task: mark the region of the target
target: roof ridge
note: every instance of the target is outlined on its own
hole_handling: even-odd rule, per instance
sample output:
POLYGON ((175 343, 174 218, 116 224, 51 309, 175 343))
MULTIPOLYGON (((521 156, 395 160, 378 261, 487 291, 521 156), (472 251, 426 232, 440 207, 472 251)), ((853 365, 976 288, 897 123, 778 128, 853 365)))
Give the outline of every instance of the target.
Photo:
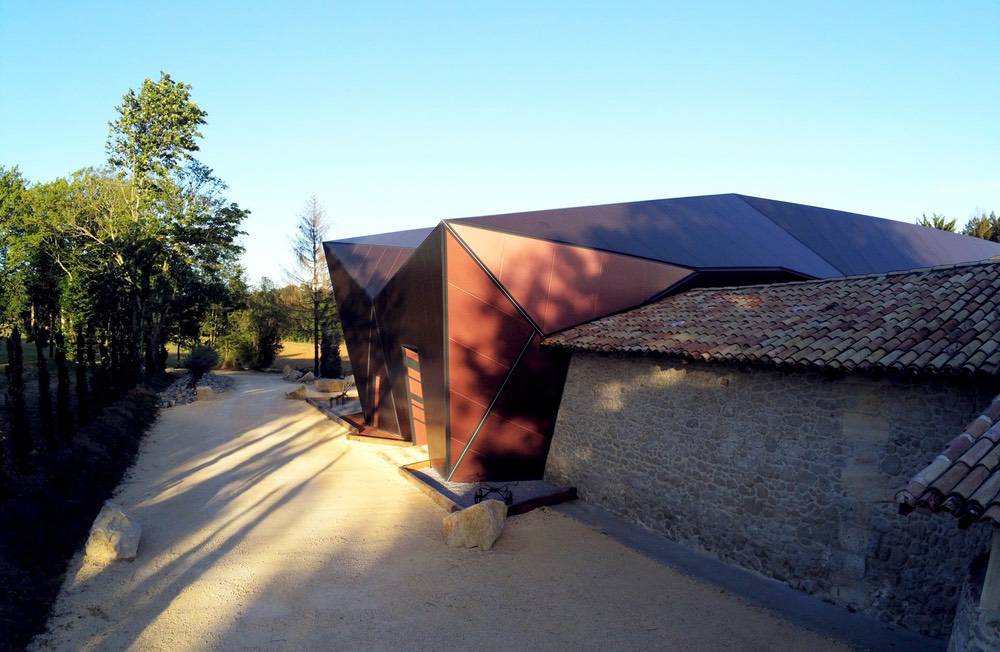
MULTIPOLYGON (((841 274, 845 271, 837 266, 831 261, 808 245, 796 235, 778 223, 769 215, 748 201, 745 195, 734 193, 735 196, 753 211, 763 217, 777 228, 782 231, 822 261, 841 274)), ((768 201, 776 201, 774 200, 765 200, 768 201)))

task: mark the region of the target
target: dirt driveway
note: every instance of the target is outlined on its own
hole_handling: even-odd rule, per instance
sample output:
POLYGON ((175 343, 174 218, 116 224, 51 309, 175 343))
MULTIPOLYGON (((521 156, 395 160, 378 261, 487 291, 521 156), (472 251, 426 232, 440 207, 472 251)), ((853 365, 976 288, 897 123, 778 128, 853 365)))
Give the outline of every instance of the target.
POLYGON ((567 516, 546 509, 512 519, 492 552, 448 549, 440 539, 441 510, 399 476, 378 446, 347 441, 345 431, 306 404, 283 399, 287 385, 272 375, 240 374, 224 399, 167 409, 144 443, 135 467, 119 491, 118 500, 134 511, 145 530, 137 560, 99 568, 73 561, 46 633, 34 642, 35 649, 96 650, 582 650, 833 650, 845 648, 784 621, 737 598, 652 561, 567 516))

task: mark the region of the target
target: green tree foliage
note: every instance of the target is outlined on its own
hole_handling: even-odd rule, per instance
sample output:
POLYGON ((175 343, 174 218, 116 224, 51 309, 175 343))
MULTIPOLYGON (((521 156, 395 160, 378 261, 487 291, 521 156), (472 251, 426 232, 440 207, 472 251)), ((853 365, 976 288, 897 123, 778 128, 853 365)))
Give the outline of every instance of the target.
POLYGON ((109 124, 110 132, 106 147, 109 163, 116 169, 127 171, 140 187, 165 179, 184 164, 192 160, 192 153, 199 150, 198 141, 202 135, 199 129, 207 115, 191 98, 191 87, 184 83, 174 81, 169 74, 161 72, 160 80, 145 79, 138 94, 133 90, 128 91, 117 108, 118 118, 109 124))
POLYGON ((322 377, 331 378, 337 378, 343 376, 342 363, 340 353, 340 347, 342 338, 339 326, 336 324, 325 323, 322 331, 320 353, 320 372, 322 377))
MULTIPOLYGON (((193 100, 190 87, 164 74, 125 94, 109 127, 107 168, 85 168, 66 178, 30 186, 16 168, 0 167, 0 333, 24 334, 34 345, 39 361, 36 371, 40 432, 50 436, 52 418, 60 431, 72 428, 73 381, 77 406, 98 407, 141 380, 164 371, 167 341, 194 342, 201 338, 201 326, 215 310, 217 322, 226 323, 225 313, 245 299, 230 297, 238 270, 240 224, 249 213, 225 197, 226 186, 211 169, 194 159, 207 115, 193 100), (49 391, 50 362, 55 366, 55 416, 49 391)), ((78 422, 85 417, 78 408, 78 422)))
MULTIPOLYGON (((994 212, 987 213, 983 212, 970 218, 961 231, 961 234, 996 242, 1000 242, 1000 217, 994 212)), ((929 217, 924 213, 916 220, 916 224, 949 232, 956 232, 956 219, 949 220, 945 216, 933 213, 929 217)))
POLYGON ((228 326, 225 334, 218 340, 224 366, 249 369, 266 369, 272 365, 277 354, 281 349, 281 335, 287 326, 288 318, 287 307, 281 299, 280 293, 268 279, 263 279, 259 288, 248 293, 245 307, 230 313, 228 326))
POLYGON ((956 232, 956 219, 949 220, 944 216, 933 212, 929 217, 924 213, 916 220, 916 224, 922 226, 949 232, 956 232))
POLYGON ((184 362, 184 366, 192 372, 192 386, 196 384, 199 378, 220 364, 220 357, 218 351, 210 345, 202 344, 195 345, 184 362))
POLYGON ((995 242, 1000 242, 1000 217, 994 212, 986 213, 984 212, 971 218, 966 224, 963 230, 963 234, 988 240, 995 242))

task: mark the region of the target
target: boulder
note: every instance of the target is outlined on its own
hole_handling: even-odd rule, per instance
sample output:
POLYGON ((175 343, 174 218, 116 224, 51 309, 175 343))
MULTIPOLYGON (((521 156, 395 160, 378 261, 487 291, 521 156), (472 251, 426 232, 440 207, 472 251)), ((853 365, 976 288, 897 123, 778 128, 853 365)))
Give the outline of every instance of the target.
POLYGON ((324 392, 341 392, 347 383, 347 379, 331 378, 317 378, 315 381, 315 387, 317 391, 324 392))
POLYGON ((483 550, 489 550, 500 535, 504 525, 507 511, 507 507, 502 501, 494 500, 486 500, 467 508, 447 515, 443 520, 443 532, 447 545, 454 547, 463 547, 467 548, 478 547, 483 550))
POLYGON ((211 386, 205 385, 199 385, 196 389, 196 400, 201 401, 206 400, 210 400, 216 397, 217 393, 211 386))
POLYGON ((118 504, 107 501, 92 526, 85 550, 86 558, 91 561, 104 562, 119 560, 130 560, 135 559, 142 531, 141 525, 118 504))
POLYGON ((299 382, 313 382, 315 378, 313 372, 307 372, 299 378, 299 382))
POLYGON ((291 366, 287 364, 283 366, 282 371, 282 375, 284 378, 288 378, 293 370, 291 366))
POLYGON ((286 398, 290 399, 299 400, 304 400, 307 395, 307 389, 305 385, 300 385, 293 390, 286 393, 286 398))

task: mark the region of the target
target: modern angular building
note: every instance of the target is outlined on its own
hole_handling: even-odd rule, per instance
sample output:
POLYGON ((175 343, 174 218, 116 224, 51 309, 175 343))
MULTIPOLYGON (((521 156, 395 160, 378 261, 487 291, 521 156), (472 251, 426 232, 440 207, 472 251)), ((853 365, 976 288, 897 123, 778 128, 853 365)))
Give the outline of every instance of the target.
POLYGON ((999 244, 889 220, 791 203, 727 194, 444 220, 434 228, 350 238, 324 244, 367 431, 428 445, 432 462, 445 477, 457 481, 534 479, 542 476, 567 370, 567 353, 540 345, 543 336, 695 287, 754 284, 886 272, 1000 257, 999 244))

